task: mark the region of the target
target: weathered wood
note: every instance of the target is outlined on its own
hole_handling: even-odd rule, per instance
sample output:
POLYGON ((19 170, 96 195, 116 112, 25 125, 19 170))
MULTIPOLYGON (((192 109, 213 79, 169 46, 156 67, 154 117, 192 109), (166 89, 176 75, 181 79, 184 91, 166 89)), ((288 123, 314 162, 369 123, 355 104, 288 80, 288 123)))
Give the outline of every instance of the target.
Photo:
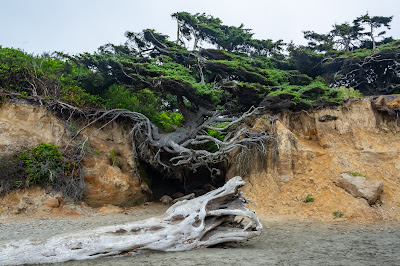
POLYGON ((151 250, 158 251, 184 251, 226 242, 246 240, 261 234, 262 226, 254 212, 245 207, 246 200, 238 189, 245 184, 242 178, 238 176, 228 181, 224 186, 197 198, 180 201, 170 207, 164 215, 159 217, 116 226, 109 226, 71 234, 57 235, 45 240, 33 240, 29 239, 9 242, 0 245, 0 265, 14 265, 30 263, 52 263, 73 260, 91 259, 111 256, 136 254, 151 250), (244 219, 248 224, 244 225, 237 219, 244 219))

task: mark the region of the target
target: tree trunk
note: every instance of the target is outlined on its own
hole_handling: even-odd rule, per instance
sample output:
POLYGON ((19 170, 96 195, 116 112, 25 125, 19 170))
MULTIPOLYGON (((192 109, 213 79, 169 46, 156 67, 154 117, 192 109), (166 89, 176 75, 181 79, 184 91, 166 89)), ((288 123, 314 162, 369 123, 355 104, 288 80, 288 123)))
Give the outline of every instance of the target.
POLYGON ((0 252, 0 265, 11 265, 41 263, 53 263, 74 260, 90 259, 120 255, 131 255, 151 251, 184 251, 226 242, 241 241, 257 236, 261 233, 262 227, 255 213, 245 207, 246 200, 238 188, 244 185, 244 181, 239 177, 235 177, 227 182, 224 186, 197 198, 178 202, 171 206, 164 215, 159 217, 122 225, 103 227, 91 230, 55 236, 44 240, 22 240, 3 243, 0 252), (241 222, 243 218, 248 223, 244 226, 241 222))
POLYGON ((374 37, 373 26, 371 25, 370 33, 373 47, 372 46, 373 50, 376 50, 376 42, 374 37))
POLYGON ((194 38, 193 51, 195 51, 198 45, 198 41, 199 37, 195 35, 194 34, 194 38))
POLYGON ((180 39, 180 30, 179 17, 179 13, 177 13, 179 12, 175 13, 177 22, 177 37, 176 44, 179 45, 180 39))

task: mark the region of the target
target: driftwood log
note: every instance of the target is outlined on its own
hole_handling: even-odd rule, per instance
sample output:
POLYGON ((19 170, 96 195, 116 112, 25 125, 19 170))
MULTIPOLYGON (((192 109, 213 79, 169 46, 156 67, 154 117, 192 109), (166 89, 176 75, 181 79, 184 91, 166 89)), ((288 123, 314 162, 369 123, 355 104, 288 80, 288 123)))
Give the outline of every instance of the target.
POLYGON ((70 234, 57 235, 45 240, 35 240, 31 239, 6 242, 0 245, 0 265, 12 265, 38 263, 53 263, 71 260, 80 260, 121 255, 129 255, 141 253, 148 251, 183 251, 215 245, 220 243, 245 240, 261 234, 262 226, 254 212, 245 207, 246 200, 238 188, 244 185, 242 178, 238 176, 228 181, 224 186, 194 199, 180 201, 171 206, 163 216, 148 219, 122 225, 102 227, 88 231, 78 232, 70 234))

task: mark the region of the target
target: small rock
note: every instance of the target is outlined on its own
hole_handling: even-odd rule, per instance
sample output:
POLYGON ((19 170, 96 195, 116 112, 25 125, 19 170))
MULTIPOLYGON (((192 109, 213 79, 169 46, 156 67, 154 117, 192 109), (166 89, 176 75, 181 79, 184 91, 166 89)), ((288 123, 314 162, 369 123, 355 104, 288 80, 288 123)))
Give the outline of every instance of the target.
POLYGON ((33 198, 29 196, 25 197, 23 197, 22 200, 26 203, 30 205, 33 205, 34 203, 34 198, 33 198))
POLYGON ((50 198, 46 201, 45 205, 48 207, 53 208, 58 208, 60 205, 60 201, 56 198, 50 198))
POLYGON ((114 205, 108 204, 104 205, 103 207, 99 208, 99 212, 100 211, 104 213, 120 213, 125 212, 123 211, 125 210, 120 207, 114 205))
POLYGON ((59 204, 61 204, 63 200, 62 197, 58 196, 56 197, 55 197, 59 202, 59 204))
POLYGON ((161 202, 166 205, 170 205, 173 200, 170 196, 166 195, 165 195, 160 198, 160 202, 161 202))
POLYGON ((335 180, 335 184, 349 193, 354 197, 363 198, 367 200, 369 205, 373 205, 379 198, 383 191, 383 183, 380 181, 375 181, 369 180, 365 177, 361 176, 354 176, 351 174, 344 172, 335 180))

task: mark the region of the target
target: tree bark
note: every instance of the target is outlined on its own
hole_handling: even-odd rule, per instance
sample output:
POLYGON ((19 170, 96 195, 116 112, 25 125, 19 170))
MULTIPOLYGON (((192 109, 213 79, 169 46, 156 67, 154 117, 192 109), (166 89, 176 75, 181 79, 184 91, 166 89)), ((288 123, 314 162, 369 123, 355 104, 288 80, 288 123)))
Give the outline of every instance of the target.
POLYGON ((374 37, 373 26, 371 23, 370 28, 370 33, 373 46, 373 49, 375 52, 376 48, 376 42, 374 37))
POLYGON ((260 235, 262 226, 254 212, 245 207, 246 200, 238 189, 245 184, 242 178, 238 176, 228 181, 224 186, 195 199, 179 201, 169 208, 165 214, 159 217, 122 225, 103 227, 91 230, 55 236, 44 240, 36 240, 28 239, 3 243, 0 252, 0 265, 12 265, 42 263, 53 263, 71 260, 80 260, 121 255, 130 255, 142 253, 148 251, 184 251, 234 241, 242 241, 260 235), (246 226, 242 224, 243 219, 247 222, 246 226))

